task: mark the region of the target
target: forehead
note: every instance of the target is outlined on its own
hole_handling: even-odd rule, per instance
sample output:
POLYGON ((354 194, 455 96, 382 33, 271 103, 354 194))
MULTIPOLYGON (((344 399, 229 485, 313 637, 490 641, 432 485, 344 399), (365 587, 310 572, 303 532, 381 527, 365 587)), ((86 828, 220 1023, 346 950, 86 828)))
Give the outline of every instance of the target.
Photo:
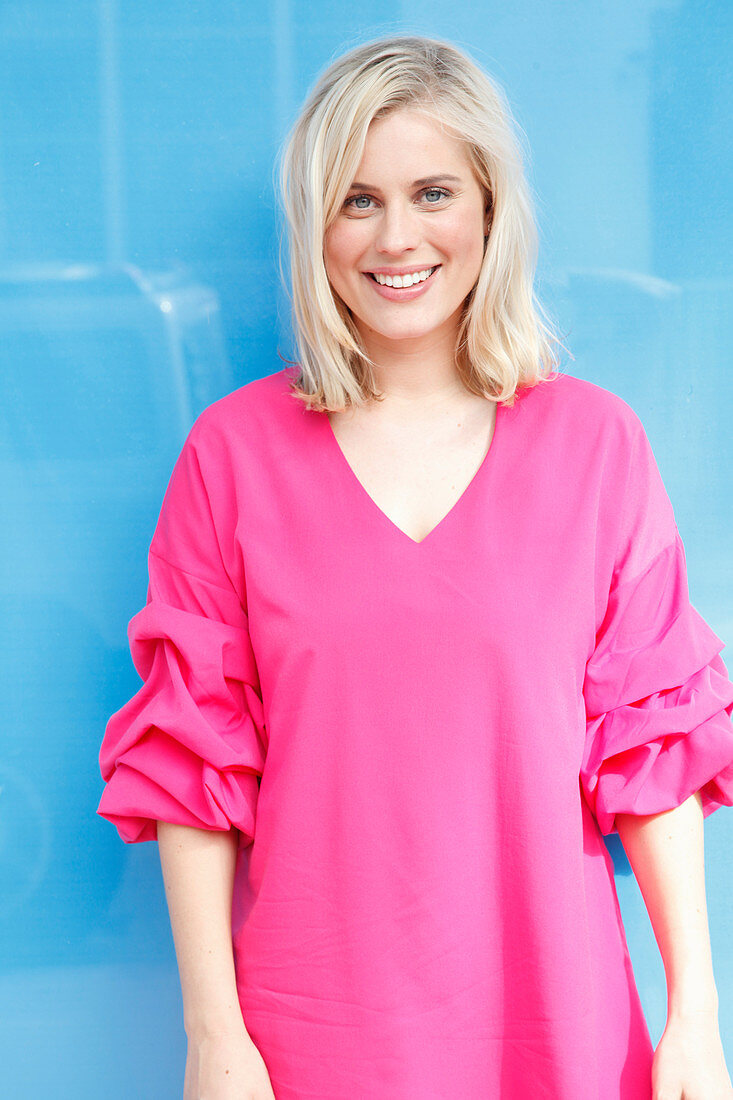
POLYGON ((360 165, 366 167, 373 164, 397 174, 403 169, 423 164, 427 168, 423 175, 434 174, 436 170, 436 160, 440 160, 439 172, 471 167, 467 144, 446 126, 416 108, 399 108, 380 118, 373 119, 369 126, 360 165))

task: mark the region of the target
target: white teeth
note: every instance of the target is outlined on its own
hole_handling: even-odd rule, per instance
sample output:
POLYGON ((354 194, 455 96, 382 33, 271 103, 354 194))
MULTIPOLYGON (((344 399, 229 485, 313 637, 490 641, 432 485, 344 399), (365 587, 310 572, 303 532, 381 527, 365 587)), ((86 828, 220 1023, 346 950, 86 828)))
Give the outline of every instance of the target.
POLYGON ((373 273, 373 276, 378 283, 392 287, 403 288, 409 287, 427 279, 437 268, 434 267, 411 274, 390 276, 373 273))

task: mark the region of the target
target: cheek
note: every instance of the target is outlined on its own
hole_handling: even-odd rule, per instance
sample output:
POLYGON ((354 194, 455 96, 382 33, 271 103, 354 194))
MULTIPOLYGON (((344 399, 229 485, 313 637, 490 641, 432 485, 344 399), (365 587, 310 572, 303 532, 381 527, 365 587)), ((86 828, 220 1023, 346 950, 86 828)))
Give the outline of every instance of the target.
POLYGON ((483 254, 483 232, 484 224, 481 216, 468 218, 462 216, 447 220, 441 228, 441 234, 446 252, 467 263, 471 263, 477 258, 479 262, 483 254))
POLYGON ((472 268, 480 265, 483 257, 484 238, 481 225, 477 229, 473 227, 469 229, 464 225, 457 230, 454 239, 456 252, 461 258, 464 264, 472 268))
POLYGON ((329 276, 337 279, 342 278, 348 274, 348 268, 354 265, 358 250, 354 235, 346 226, 337 225, 327 234, 324 250, 324 259, 329 276))
POLYGON ((358 287, 355 281, 361 278, 358 268, 358 260, 359 250, 354 239, 354 234, 349 232, 349 227, 336 226, 325 238, 323 254, 326 274, 332 290, 345 306, 353 313, 358 304, 358 287))

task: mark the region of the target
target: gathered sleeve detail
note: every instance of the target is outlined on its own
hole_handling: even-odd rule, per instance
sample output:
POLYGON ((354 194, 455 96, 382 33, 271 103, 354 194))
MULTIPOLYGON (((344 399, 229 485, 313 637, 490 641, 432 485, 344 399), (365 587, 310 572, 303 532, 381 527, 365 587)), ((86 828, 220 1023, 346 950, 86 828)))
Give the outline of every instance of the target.
POLYGON ((203 497, 198 473, 195 493, 190 492, 191 471, 200 469, 183 450, 169 487, 149 555, 150 581, 146 605, 131 620, 128 633, 133 663, 144 683, 134 696, 109 719, 98 759, 105 786, 97 813, 112 822, 125 842, 157 840, 157 820, 214 830, 239 829, 244 845, 254 839, 256 804, 266 749, 266 733, 260 684, 245 611, 223 568, 215 531, 215 518, 208 506, 197 517, 190 512, 203 497), (180 549, 190 567, 198 557, 206 579, 166 559, 158 547, 170 551, 181 532, 175 518, 180 509, 186 509, 186 543, 180 549))
POLYGON ((674 808, 699 790, 705 817, 723 805, 733 806, 733 686, 720 653, 724 644, 689 601, 685 552, 645 435, 637 446, 632 481, 636 483, 626 515, 627 531, 613 576, 605 612, 585 673, 586 738, 580 776, 583 792, 604 836, 614 831, 616 813, 653 814, 674 808), (637 571, 644 547, 656 548, 650 559, 637 571), (656 550, 660 534, 672 540, 656 550))

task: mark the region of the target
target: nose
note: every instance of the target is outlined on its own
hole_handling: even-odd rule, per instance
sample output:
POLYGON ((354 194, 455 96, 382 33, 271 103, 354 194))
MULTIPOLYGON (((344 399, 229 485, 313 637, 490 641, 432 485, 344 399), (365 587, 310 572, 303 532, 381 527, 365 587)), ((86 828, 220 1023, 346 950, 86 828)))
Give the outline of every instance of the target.
POLYGON ((411 208, 409 201, 396 201, 384 204, 379 221, 379 225, 375 245, 378 252, 388 254, 398 254, 415 249, 419 244, 421 237, 420 219, 418 213, 411 208))

